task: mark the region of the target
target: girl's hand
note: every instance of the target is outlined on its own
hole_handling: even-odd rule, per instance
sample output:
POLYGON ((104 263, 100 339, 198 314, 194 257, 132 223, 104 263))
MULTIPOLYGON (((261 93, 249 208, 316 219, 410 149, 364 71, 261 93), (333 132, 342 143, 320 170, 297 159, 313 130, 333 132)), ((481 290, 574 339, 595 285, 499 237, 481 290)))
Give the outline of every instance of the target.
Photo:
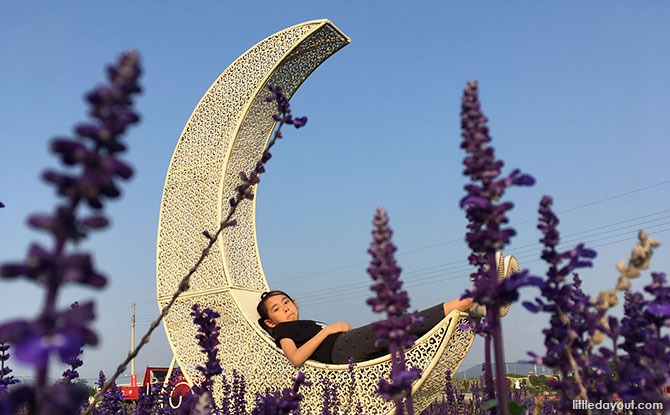
POLYGON ((338 322, 327 326, 320 331, 313 337, 301 346, 297 348, 293 340, 289 338, 282 338, 280 341, 280 345, 284 353, 294 366, 298 367, 304 363, 314 352, 323 341, 331 334, 350 331, 352 327, 348 324, 343 322, 338 322))
POLYGON ((324 329, 329 333, 327 334, 332 334, 342 332, 346 332, 352 330, 351 326, 347 323, 343 322, 337 322, 328 326, 324 329))

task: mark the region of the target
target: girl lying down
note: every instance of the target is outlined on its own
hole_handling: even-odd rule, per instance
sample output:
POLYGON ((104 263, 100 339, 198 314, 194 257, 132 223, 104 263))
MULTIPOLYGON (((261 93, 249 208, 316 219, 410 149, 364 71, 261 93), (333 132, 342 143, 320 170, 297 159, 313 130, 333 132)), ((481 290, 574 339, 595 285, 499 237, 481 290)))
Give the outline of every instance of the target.
MULTIPOLYGON (((324 363, 339 364, 347 364, 350 359, 356 363, 380 357, 388 353, 387 349, 382 345, 375 345, 376 334, 372 324, 353 329, 346 322, 338 322, 328 325, 310 320, 300 320, 296 301, 283 291, 277 290, 263 293, 257 308, 260 317, 259 323, 273 338, 293 365, 298 366, 310 359, 324 363)), ((410 332, 418 337, 428 332, 453 310, 468 312, 477 318, 485 315, 485 307, 473 302, 471 298, 449 300, 418 313, 424 320, 420 323, 414 324, 410 332)), ((500 316, 506 316, 510 306, 500 307, 500 316)))

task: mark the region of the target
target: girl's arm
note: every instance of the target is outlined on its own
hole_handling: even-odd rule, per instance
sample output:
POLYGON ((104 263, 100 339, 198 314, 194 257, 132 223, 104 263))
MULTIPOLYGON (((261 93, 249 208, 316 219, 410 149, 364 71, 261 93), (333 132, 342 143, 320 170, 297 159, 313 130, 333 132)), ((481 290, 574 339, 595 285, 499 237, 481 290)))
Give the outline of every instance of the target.
POLYGON ((313 337, 299 348, 295 344, 293 340, 288 338, 282 338, 280 341, 280 345, 284 353, 293 365, 297 367, 303 364, 315 351, 324 340, 330 335, 335 333, 344 332, 351 330, 349 324, 341 322, 337 322, 326 327, 320 331, 313 337))

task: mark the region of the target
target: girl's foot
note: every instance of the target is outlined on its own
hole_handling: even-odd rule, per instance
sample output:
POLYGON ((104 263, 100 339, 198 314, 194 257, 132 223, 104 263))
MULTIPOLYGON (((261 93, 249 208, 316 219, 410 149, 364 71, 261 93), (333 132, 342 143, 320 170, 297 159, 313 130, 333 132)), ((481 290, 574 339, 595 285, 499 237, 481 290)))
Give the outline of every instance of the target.
MULTIPOLYGON (((512 274, 519 271, 519 267, 518 262, 514 256, 510 255, 504 258, 501 252, 496 252, 496 260, 498 264, 498 273, 499 281, 508 278, 512 274)), ((476 318, 481 318, 486 316, 486 306, 477 303, 474 303, 468 312, 476 318)), ((500 317, 505 317, 509 311, 511 304, 506 304, 499 307, 499 313, 500 317)))

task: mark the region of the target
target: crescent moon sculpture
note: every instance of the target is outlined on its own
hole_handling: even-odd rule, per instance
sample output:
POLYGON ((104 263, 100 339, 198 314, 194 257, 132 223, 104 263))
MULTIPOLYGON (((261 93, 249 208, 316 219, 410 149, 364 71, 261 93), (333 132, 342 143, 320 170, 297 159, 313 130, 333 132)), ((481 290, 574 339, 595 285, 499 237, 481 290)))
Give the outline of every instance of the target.
MULTIPOLYGON (((196 106, 179 139, 168 170, 161 203, 157 244, 157 300, 160 309, 166 304, 205 246, 202 230, 215 230, 227 213, 228 203, 239 183, 239 172, 250 172, 262 153, 275 125, 271 117, 276 108, 265 100, 268 84, 281 85, 287 97, 291 97, 302 83, 322 62, 349 43, 350 39, 328 20, 324 19, 302 23, 278 32, 255 45, 230 65, 214 82, 196 106)), ((189 290, 181 295, 163 321, 171 348, 182 371, 191 385, 198 377, 197 367, 205 360, 195 340, 196 328, 190 316, 191 306, 196 303, 217 310, 221 315, 218 322, 221 327, 219 356, 225 373, 229 378, 234 369, 245 377, 248 399, 258 392, 290 386, 292 378, 300 369, 314 385, 303 392, 305 410, 320 413, 325 382, 338 387, 341 405, 347 405, 352 397, 359 400, 365 414, 391 414, 394 410, 393 406, 374 393, 379 378, 389 375, 391 364, 389 356, 358 364, 352 373, 346 365, 330 365, 308 361, 298 369, 294 367, 257 323, 256 305, 262 292, 269 288, 261 266, 256 239, 254 201, 239 204, 235 218, 238 226, 227 228, 191 279, 189 290)), ((407 351, 407 365, 420 367, 425 375, 414 384, 415 408, 422 411, 444 388, 445 370, 457 371, 474 338, 471 330, 462 331, 459 326, 467 316, 454 312, 407 351)), ((216 393, 222 394, 220 381, 215 386, 216 393)))

